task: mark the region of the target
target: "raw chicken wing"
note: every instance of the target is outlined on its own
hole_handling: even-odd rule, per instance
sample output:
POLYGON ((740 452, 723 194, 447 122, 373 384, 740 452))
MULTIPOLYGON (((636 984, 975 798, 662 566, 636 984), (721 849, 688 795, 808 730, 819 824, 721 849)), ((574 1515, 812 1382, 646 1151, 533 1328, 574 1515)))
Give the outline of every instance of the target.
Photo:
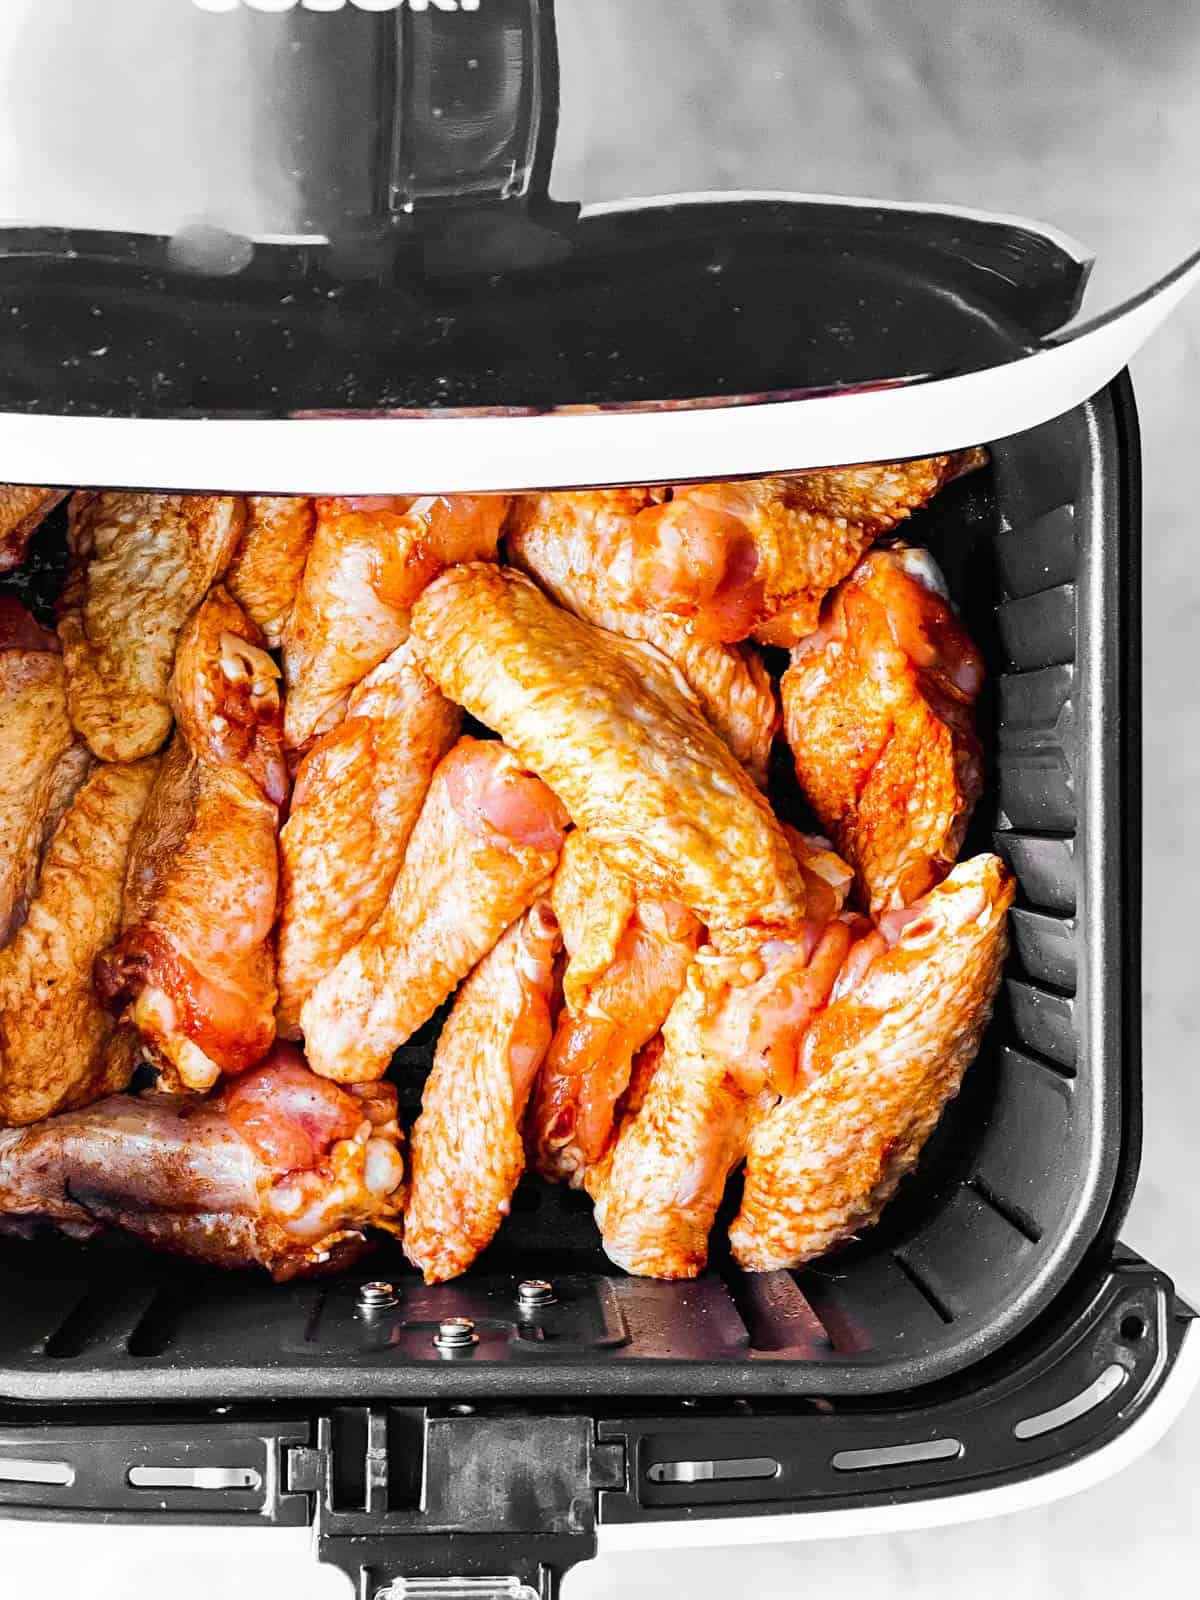
POLYGON ((65 499, 68 491, 49 488, 0 484, 0 573, 7 572, 21 565, 25 558, 31 538, 51 511, 65 499))
POLYGON ((92 762, 85 746, 78 742, 67 715, 64 668, 55 635, 41 627, 17 600, 0 596, 0 947, 6 944, 22 923, 39 874, 44 849, 92 762))
POLYGON ((0 1124, 30 1124, 66 1106, 85 1104, 126 1085, 139 1056, 137 1036, 120 1030, 92 988, 93 962, 119 931, 124 874, 134 834, 155 777, 155 760, 132 764, 104 764, 93 771, 71 801, 47 847, 38 883, 22 926, 0 956, 0 1124))
POLYGON ((76 493, 70 504, 71 567, 60 605, 59 633, 66 665, 68 706, 73 724, 100 759, 130 761, 159 751, 172 727, 168 692, 177 643, 185 621, 229 565, 242 531, 245 503, 238 497, 125 493, 76 493))
POLYGON ((280 1045, 266 1062, 208 1099, 116 1095, 87 1109, 49 1118, 19 1132, 0 1133, 0 1214, 45 1219, 72 1229, 105 1223, 126 1230, 156 1247, 219 1266, 263 1266, 278 1280, 344 1266, 367 1246, 366 1228, 397 1232, 403 1200, 403 1174, 395 1090, 388 1084, 346 1090, 313 1076, 294 1047, 280 1045))
POLYGON ((351 693, 346 718, 312 747, 298 770, 289 816, 281 835, 281 917, 278 934, 279 1028, 288 1037, 298 1033, 300 1008, 314 987, 371 926, 387 902, 434 770, 457 736, 462 715, 427 678, 407 643, 399 647, 351 693))
POLYGON ((382 915, 312 992, 301 1011, 301 1024, 313 1070, 346 1083, 382 1077, 393 1055, 547 887, 560 852, 567 817, 556 797, 501 744, 463 737, 439 765, 412 834, 403 864, 382 915))
POLYGON ((506 530, 506 546, 513 564, 528 572, 557 603, 592 624, 627 638, 644 640, 658 647, 679 669, 708 720, 760 787, 765 787, 768 759, 779 719, 774 689, 764 664, 754 652, 698 636, 685 618, 621 603, 607 567, 605 553, 630 517, 649 503, 649 491, 608 492, 552 493, 519 498, 515 503, 506 530))
POLYGON ((702 932, 696 919, 678 903, 637 896, 631 884, 609 868, 586 833, 579 830, 568 836, 551 894, 570 959, 564 977, 564 1004, 531 1106, 527 1137, 543 1176, 581 1184, 587 1168, 601 1157, 611 1138, 616 1105, 627 1087, 635 1054, 658 1032, 679 993, 702 932))
POLYGON ((429 586, 413 612, 417 651, 442 691, 498 733, 559 797, 615 869, 623 872, 648 894, 682 902, 707 925, 792 924, 804 916, 803 884, 785 838, 764 797, 701 715, 686 686, 663 656, 645 645, 614 638, 553 605, 526 577, 511 570, 477 564, 453 568, 429 586))
POLYGON ((909 904, 943 877, 958 857, 971 811, 982 788, 981 750, 974 728, 973 704, 983 682, 982 659, 946 601, 937 569, 925 552, 899 547, 873 551, 828 601, 820 630, 796 648, 782 684, 786 731, 801 786, 840 851, 856 869, 873 912, 909 904))
POLYGON ((522 920, 510 928, 464 983, 442 1032, 411 1138, 411 1184, 404 1229, 404 1252, 429 1283, 444 1281, 465 1271, 492 1239, 505 1216, 525 1163, 520 1127, 530 1089, 550 1041, 554 961, 559 942, 557 922, 546 900, 537 900, 522 920))
POLYGON ((853 949, 827 1010, 815 1021, 803 1045, 802 1088, 759 1122, 750 1138, 743 1203, 730 1233, 736 1260, 753 1271, 792 1267, 812 1259, 873 1223, 917 1158, 979 1046, 991 1009, 1007 947, 1006 916, 1015 884, 998 857, 983 855, 961 864, 916 907, 883 915, 878 931, 853 949))
POLYGON ((97 964, 97 985, 108 1002, 127 1011, 171 1086, 207 1090, 222 1072, 239 1072, 263 1058, 274 1038, 276 990, 270 936, 277 908, 277 819, 289 785, 282 752, 278 669, 261 646, 261 635, 222 586, 216 587, 182 633, 170 698, 179 723, 136 836, 125 889, 122 936, 97 964))
POLYGON ((269 648, 280 648, 296 599, 313 536, 315 521, 315 504, 310 498, 281 496, 247 496, 245 529, 226 576, 227 588, 252 621, 259 627, 269 648))
POLYGON ((607 545, 607 561, 619 596, 636 608, 688 617, 698 635, 732 642, 751 634, 773 644, 792 644, 815 628, 822 595, 849 573, 871 543, 927 502, 949 479, 980 463, 978 452, 897 463, 840 468, 678 488, 668 502, 639 511, 607 545))
POLYGON ((821 929, 810 923, 793 938, 760 940, 755 949, 738 934, 734 953, 710 946, 701 950, 690 967, 685 986, 663 1026, 661 1054, 637 1085, 638 1110, 626 1119, 609 1156, 587 1172, 584 1183, 596 1201, 596 1215, 607 1256, 633 1274, 666 1278, 690 1278, 702 1271, 707 1258, 708 1238, 729 1175, 742 1159, 752 1124, 794 1083, 803 1036, 829 995, 856 929, 839 917, 821 929))
POLYGON ((304 749, 342 718, 351 688, 407 638, 412 605, 430 580, 445 567, 458 562, 493 558, 507 504, 505 496, 461 496, 318 499, 316 530, 292 613, 284 634, 284 662, 287 685, 286 740, 289 749, 304 749))

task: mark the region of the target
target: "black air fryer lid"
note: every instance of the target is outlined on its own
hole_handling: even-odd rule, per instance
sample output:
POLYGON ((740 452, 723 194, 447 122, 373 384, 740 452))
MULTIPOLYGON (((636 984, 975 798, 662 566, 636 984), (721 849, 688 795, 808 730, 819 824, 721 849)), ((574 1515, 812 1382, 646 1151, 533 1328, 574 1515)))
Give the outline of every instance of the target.
MULTIPOLYGON (((1200 194, 1191 180, 1200 13, 1170 0, 1131 9, 1115 0, 871 0, 677 4, 664 0, 17 0, 6 0, 0 22, 9 134, 0 163, 0 410, 71 417, 223 418, 638 409, 853 396, 916 390, 1098 335, 1105 351, 1033 384, 1059 410, 1112 374, 1186 280, 1200 237, 1200 194)), ((944 435, 965 409, 963 395, 921 400, 921 430, 944 435)), ((899 452, 925 440, 888 424, 869 436, 899 452)), ((971 425, 1018 421, 991 400, 971 425)))

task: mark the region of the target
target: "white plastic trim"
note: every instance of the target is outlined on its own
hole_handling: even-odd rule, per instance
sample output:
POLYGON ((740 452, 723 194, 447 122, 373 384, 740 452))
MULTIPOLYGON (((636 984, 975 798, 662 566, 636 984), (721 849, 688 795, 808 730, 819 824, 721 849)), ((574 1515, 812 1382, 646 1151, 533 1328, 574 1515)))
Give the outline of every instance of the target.
POLYGON ((503 416, 217 420, 95 418, 0 413, 0 481, 219 490, 231 492, 426 493, 571 486, 575 484, 677 481, 921 455, 1000 438, 1048 420, 1089 398, 1111 380, 1200 277, 1200 265, 1121 316, 1065 343, 979 373, 931 380, 906 387, 699 410, 503 416))
POLYGON ((1012 1483, 968 1491, 947 1498, 846 1509, 725 1518, 659 1521, 635 1525, 601 1524, 598 1528, 598 1558, 614 1552, 789 1542, 903 1532, 954 1525, 1030 1509, 1091 1488, 1128 1467, 1157 1444, 1184 1409, 1200 1381, 1200 1338, 1190 1324, 1175 1362, 1154 1398, 1127 1428, 1106 1445, 1072 1463, 1012 1483))

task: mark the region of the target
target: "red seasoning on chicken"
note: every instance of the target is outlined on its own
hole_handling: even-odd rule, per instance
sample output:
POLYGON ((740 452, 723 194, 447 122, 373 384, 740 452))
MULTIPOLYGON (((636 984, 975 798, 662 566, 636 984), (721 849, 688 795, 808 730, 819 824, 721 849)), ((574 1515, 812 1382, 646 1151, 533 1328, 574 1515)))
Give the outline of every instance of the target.
POLYGON ((120 1095, 15 1132, 0 1132, 0 1214, 56 1221, 74 1231, 103 1224, 120 1228, 161 1249, 229 1269, 258 1264, 279 1280, 345 1267, 368 1246, 368 1228, 398 1233, 404 1194, 395 1088, 387 1083, 347 1089, 313 1076, 294 1047, 280 1045, 263 1064, 207 1099, 120 1095))
POLYGON ((563 980, 565 1003, 530 1108, 527 1137, 543 1175, 582 1184, 586 1170, 601 1158, 612 1136, 616 1106, 627 1087, 635 1054, 658 1032, 679 993, 702 932, 697 920, 680 904, 637 895, 631 883, 610 869, 585 832, 569 834, 552 888, 552 902, 570 959, 563 980))
POLYGON ((19 601, 5 595, 0 598, 0 947, 6 944, 22 923, 37 880, 45 847, 92 763, 90 754, 74 733, 66 708, 65 673, 56 635, 40 626, 19 601))
POLYGON ((125 1087, 141 1054, 135 1034, 119 1027, 93 988, 93 964, 119 931, 124 877, 134 835, 154 782, 157 762, 152 758, 135 764, 105 763, 96 767, 72 796, 48 841, 22 923, 0 956, 0 1125, 30 1123, 125 1087))
POLYGON ((216 587, 182 633, 170 695, 178 726, 138 830, 126 880, 121 939, 97 962, 96 987, 115 1008, 123 1005, 170 1084, 203 1091, 222 1074, 241 1071, 262 1059, 274 1040, 276 991, 270 936, 277 909, 279 809, 287 797, 288 779, 282 751, 279 670, 260 644, 262 636, 224 589, 216 587))
POLYGON ((476 564, 453 568, 431 584, 413 611, 413 635, 420 658, 445 694, 498 733, 553 790, 611 864, 649 894, 680 902, 708 925, 791 924, 804 917, 803 882, 782 831, 764 797, 703 717, 690 693, 665 658, 645 645, 614 638, 553 605, 526 577, 509 569, 476 564))
POLYGON ((73 724, 99 759, 130 761, 158 752, 171 730, 169 687, 178 642, 185 622, 229 565, 242 532, 246 507, 241 497, 81 492, 71 497, 69 531, 71 567, 60 605, 59 633, 66 668, 68 705, 73 724))
POLYGON ((68 491, 42 487, 0 484, 0 574, 20 566, 25 559, 30 541, 49 513, 65 499, 68 491))
POLYGON ((350 695, 346 718, 312 747, 298 769, 288 820, 281 833, 281 914, 277 939, 280 1031, 291 1037, 298 1032, 300 1008, 316 984, 369 928, 386 904, 435 768, 457 738, 462 715, 427 678, 406 642, 374 669, 350 695))
POLYGON ((317 985, 301 1010, 301 1024, 312 1069, 344 1083, 381 1078, 394 1054, 548 886, 562 846, 567 817, 559 801, 503 744, 463 737, 437 768, 386 906, 374 924, 317 985))
POLYGON ((873 912, 909 904, 943 877, 958 856, 972 809, 982 789, 981 751, 974 727, 973 705, 983 682, 983 661, 947 601, 938 571, 925 552, 898 547, 873 551, 827 602, 820 629, 796 648, 782 682, 785 725, 799 783, 842 854, 856 869, 873 912))
POLYGON ((1007 945, 1006 915, 1014 893, 1014 881, 997 857, 985 854, 958 865, 944 882, 910 910, 885 913, 876 932, 854 949, 827 1008, 803 1041, 801 1087, 758 1123, 750 1137, 743 1202, 730 1234, 736 1261, 753 1271, 799 1266, 873 1224, 903 1177, 909 1172, 978 1049, 997 989, 1007 945))
POLYGON ((492 1240, 505 1216, 525 1162, 520 1128, 529 1092, 550 1041, 554 964, 559 942, 559 927, 547 901, 538 899, 524 917, 510 928, 464 983, 441 1033, 411 1142, 411 1186, 404 1227, 404 1253, 430 1283, 444 1281, 463 1272, 492 1240))
POLYGON ((279 649, 294 606, 314 533, 316 512, 313 500, 305 497, 247 495, 246 500, 246 519, 241 541, 226 573, 226 584, 233 597, 262 632, 267 646, 279 649))
POLYGON ((821 929, 810 923, 793 938, 752 941, 739 934, 732 952, 708 945, 698 953, 662 1030, 663 1047, 647 1083, 639 1084, 640 1108, 625 1121, 609 1155, 585 1174, 585 1185, 594 1198, 605 1254, 632 1274, 687 1279, 702 1271, 707 1259, 708 1237, 730 1173, 742 1160, 751 1129, 784 1089, 792 1089, 804 1034, 828 997, 856 930, 839 917, 821 929))
POLYGON ((288 749, 303 750, 342 718, 351 689, 408 637, 411 608, 429 581, 450 564, 494 558, 507 503, 505 496, 457 496, 318 499, 316 528, 295 603, 282 640, 287 691, 285 726, 288 749))
POLYGON ((591 624, 630 639, 646 641, 661 650, 681 672, 705 716, 760 787, 765 787, 768 761, 779 718, 774 688, 763 662, 754 652, 697 635, 687 619, 622 602, 607 564, 607 551, 634 515, 661 497, 662 491, 628 490, 583 493, 565 492, 522 497, 515 501, 506 530, 506 547, 513 564, 527 572, 559 604, 591 624))
POLYGON ((737 641, 753 633, 762 642, 792 645, 815 628, 822 596, 849 573, 874 540, 919 509, 951 478, 979 464, 981 452, 896 463, 848 467, 678 488, 668 501, 640 511, 607 541, 606 558, 619 597, 637 609, 670 613, 690 619, 696 634, 719 641, 737 641))

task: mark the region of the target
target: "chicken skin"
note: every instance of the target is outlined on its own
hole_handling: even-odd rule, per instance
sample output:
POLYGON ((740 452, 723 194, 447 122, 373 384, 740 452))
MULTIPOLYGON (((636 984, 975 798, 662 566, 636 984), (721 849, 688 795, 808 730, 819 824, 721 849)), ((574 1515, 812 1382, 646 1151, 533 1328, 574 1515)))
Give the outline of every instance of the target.
POLYGON ((707 925, 792 924, 804 916, 803 884, 785 837, 766 800, 701 714, 681 678, 658 651, 604 633, 555 606, 521 573, 476 563, 455 567, 431 584, 413 611, 413 634, 419 656, 442 691, 499 734, 563 801, 576 825, 586 830, 609 863, 651 894, 682 903, 707 925))
POLYGON ((761 660, 753 652, 698 636, 684 618, 621 603, 606 564, 606 551, 629 518, 649 503, 650 490, 625 492, 549 493, 516 499, 506 527, 506 547, 512 563, 532 577, 558 604, 596 626, 630 639, 643 640, 659 648, 679 669, 709 722, 760 787, 765 787, 768 761, 779 718, 773 683, 761 660))
POLYGON ((289 816, 281 835, 281 915, 277 939, 280 1032, 287 1036, 298 1034, 300 1008, 314 987, 371 926, 387 901, 435 768, 456 740, 461 720, 460 710, 445 699, 414 660, 410 643, 400 646, 351 693, 345 720, 320 739, 304 758, 297 773, 289 816))
POLYGON ((45 1219, 73 1230, 106 1224, 129 1232, 160 1249, 222 1267, 263 1267, 279 1281, 347 1265, 368 1246, 367 1228, 397 1232, 403 1201, 403 1173, 395 1089, 385 1083, 347 1090, 312 1075, 294 1047, 279 1045, 267 1061, 206 1099, 119 1095, 18 1131, 0 1133, 0 1214, 45 1219))
POLYGON ((156 762, 152 758, 135 764, 105 764, 96 768, 73 797, 46 848, 39 879, 22 925, 0 956, 0 1125, 33 1123, 65 1107, 85 1104, 126 1085, 139 1057, 137 1037, 119 1028, 92 988, 93 962, 117 934, 120 923, 123 881, 135 831, 154 782, 156 762))
POLYGON ((64 670, 56 635, 40 627, 19 601, 0 596, 0 947, 4 946, 21 925, 38 876, 45 847, 92 763, 90 755, 76 737, 67 714, 64 670))
POLYGON ((301 497, 251 495, 246 498, 245 530, 226 574, 226 585, 233 597, 261 631, 270 649, 279 649, 296 600, 315 527, 315 508, 312 499, 301 497))
POLYGON ((750 1136, 743 1203, 730 1232, 735 1259, 751 1271, 795 1267, 820 1255, 874 1222, 921 1150, 977 1051, 998 985, 1007 945, 1006 914, 1014 893, 1013 880, 997 857, 984 855, 958 865, 944 882, 910 910, 885 913, 876 932, 854 949, 827 1009, 813 1024, 803 1044, 802 1087, 759 1121, 750 1136))
POLYGON ((382 1077, 392 1056, 549 885, 562 845, 567 816, 557 798, 502 744, 463 737, 437 767, 386 906, 374 924, 317 985, 301 1010, 301 1025, 313 1070, 346 1083, 382 1077))
POLYGON ((612 871, 584 831, 569 834, 552 888, 551 901, 560 923, 569 958, 563 982, 565 1003, 530 1108, 527 1138, 543 1176, 581 1185, 586 1169, 600 1159, 611 1137, 617 1104, 628 1085, 634 1056, 659 1031, 679 992, 701 936, 700 923, 682 906, 658 899, 638 897, 629 881, 612 871))
POLYGON ((21 565, 25 559, 30 541, 44 520, 66 497, 68 491, 49 488, 0 484, 0 574, 8 572, 21 565))
POLYGON ((60 605, 59 633, 66 667, 68 708, 74 725, 100 760, 131 761, 159 751, 171 729, 169 688, 177 644, 185 622, 230 563, 243 529, 244 503, 240 497, 127 493, 77 493, 71 500, 69 536, 71 566, 60 605))
POLYGON ((138 1028, 168 1087, 205 1091, 224 1073, 240 1072, 264 1057, 274 1038, 276 993, 270 936, 277 908, 279 809, 287 795, 288 779, 283 757, 279 670, 261 646, 261 635, 223 587, 216 587, 182 632, 170 695, 178 725, 138 830, 126 879, 120 940, 97 962, 96 981, 102 996, 138 1028))
POLYGON ((342 718, 351 689, 407 638, 412 605, 430 580, 445 567, 459 562, 494 558, 507 503, 505 496, 460 496, 319 499, 314 537, 283 642, 287 694, 285 731, 288 749, 303 750, 342 718))
POLYGON ((873 541, 923 506, 949 479, 979 464, 979 451, 898 463, 838 468, 732 482, 692 485, 674 490, 671 500, 644 508, 610 533, 603 553, 619 598, 636 609, 669 613, 690 619, 695 634, 719 641, 737 641, 753 633, 762 642, 790 645, 815 629, 822 596, 850 572, 873 541))
POLYGON ((786 732, 800 784, 824 826, 859 875, 864 897, 874 912, 911 903, 941 879, 957 859, 972 809, 982 789, 981 749, 974 729, 973 704, 983 683, 983 661, 944 597, 940 575, 925 552, 900 547, 873 551, 827 601, 820 629, 796 648, 782 684, 786 732))
POLYGON ((404 1252, 429 1283, 445 1281, 465 1271, 496 1234, 526 1163, 520 1128, 529 1092, 550 1041, 554 962, 559 942, 558 924, 546 900, 539 900, 504 935, 463 984, 441 1035, 411 1139, 411 1184, 404 1229, 404 1252))
POLYGON ((606 1255, 630 1273, 671 1279, 696 1277, 706 1264, 709 1234, 730 1173, 741 1162, 753 1124, 794 1081, 804 1033, 828 998, 856 931, 852 921, 838 917, 821 929, 810 923, 792 939, 767 939, 750 949, 740 936, 734 953, 710 945, 699 952, 662 1030, 662 1049, 637 1086, 638 1110, 626 1118, 610 1153, 586 1173, 585 1184, 594 1199, 606 1255))

